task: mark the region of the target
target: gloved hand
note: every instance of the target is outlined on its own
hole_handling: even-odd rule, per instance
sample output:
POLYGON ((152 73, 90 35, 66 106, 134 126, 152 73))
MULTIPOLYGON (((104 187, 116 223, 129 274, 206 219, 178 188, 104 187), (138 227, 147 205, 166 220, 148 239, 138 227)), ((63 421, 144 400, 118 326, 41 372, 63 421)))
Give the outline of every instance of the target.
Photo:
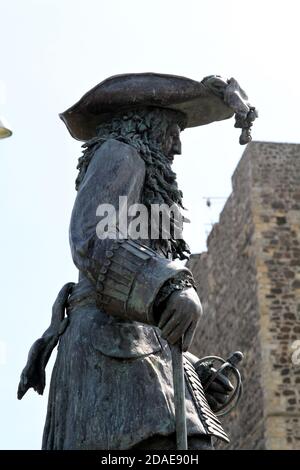
POLYGON ((168 297, 165 309, 161 315, 158 325, 162 332, 162 337, 167 340, 171 344, 176 344, 183 336, 183 351, 187 351, 187 350, 191 343, 199 320, 202 314, 202 307, 197 293, 193 287, 192 287, 181 290, 176 290, 168 297))

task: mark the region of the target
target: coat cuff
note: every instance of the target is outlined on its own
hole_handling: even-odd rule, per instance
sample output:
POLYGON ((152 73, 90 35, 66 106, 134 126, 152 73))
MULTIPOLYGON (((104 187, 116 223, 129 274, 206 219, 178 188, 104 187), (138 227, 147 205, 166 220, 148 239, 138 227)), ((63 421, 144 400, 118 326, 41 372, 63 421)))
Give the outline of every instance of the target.
POLYGON ((182 262, 169 260, 160 256, 154 251, 144 245, 132 240, 114 240, 111 250, 106 251, 106 258, 100 270, 96 287, 98 304, 109 314, 120 317, 124 317, 132 320, 150 324, 155 324, 153 305, 159 291, 166 281, 177 276, 179 272, 184 272, 191 276, 191 272, 183 266, 182 262))

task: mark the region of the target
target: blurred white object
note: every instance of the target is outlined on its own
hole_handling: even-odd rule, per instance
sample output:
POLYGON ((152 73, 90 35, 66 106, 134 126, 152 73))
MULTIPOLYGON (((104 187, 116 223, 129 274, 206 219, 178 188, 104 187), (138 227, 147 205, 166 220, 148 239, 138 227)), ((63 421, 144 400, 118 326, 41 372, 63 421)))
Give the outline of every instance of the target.
POLYGON ((12 134, 12 132, 9 127, 6 121, 1 117, 0 118, 0 139, 7 138, 5 137, 10 137, 12 134))

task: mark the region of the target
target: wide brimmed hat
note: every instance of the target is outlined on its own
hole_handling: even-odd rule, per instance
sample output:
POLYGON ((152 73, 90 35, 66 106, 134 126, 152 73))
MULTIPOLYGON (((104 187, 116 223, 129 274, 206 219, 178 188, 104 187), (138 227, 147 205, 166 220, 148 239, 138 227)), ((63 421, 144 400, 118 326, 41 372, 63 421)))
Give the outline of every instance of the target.
POLYGON ((86 93, 76 104, 60 114, 60 118, 64 121, 71 135, 78 140, 85 141, 95 137, 99 125, 103 122, 108 120, 117 113, 139 107, 158 107, 180 111, 186 115, 187 122, 186 127, 195 127, 230 118, 235 112, 226 105, 221 97, 214 93, 202 82, 198 82, 185 77, 153 73, 133 73, 113 76, 105 80, 86 93))

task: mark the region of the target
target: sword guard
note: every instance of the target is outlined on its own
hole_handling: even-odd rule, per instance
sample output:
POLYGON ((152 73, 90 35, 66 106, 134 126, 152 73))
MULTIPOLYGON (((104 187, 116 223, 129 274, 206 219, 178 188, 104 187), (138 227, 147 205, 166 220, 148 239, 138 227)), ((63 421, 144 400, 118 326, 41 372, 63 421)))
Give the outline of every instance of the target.
POLYGON ((240 372, 237 368, 237 364, 242 361, 244 357, 243 353, 239 351, 235 351, 225 360, 218 356, 207 356, 201 359, 195 364, 195 368, 198 374, 199 369, 205 365, 205 368, 209 367, 213 367, 217 370, 212 374, 208 372, 203 374, 202 380, 204 392, 208 389, 211 383, 221 374, 227 377, 232 374, 236 378, 236 383, 235 388, 225 408, 221 411, 214 413, 218 416, 223 416, 228 414, 235 407, 236 407, 242 395, 243 388, 242 383, 240 372), (215 366, 215 362, 217 363, 215 366))

